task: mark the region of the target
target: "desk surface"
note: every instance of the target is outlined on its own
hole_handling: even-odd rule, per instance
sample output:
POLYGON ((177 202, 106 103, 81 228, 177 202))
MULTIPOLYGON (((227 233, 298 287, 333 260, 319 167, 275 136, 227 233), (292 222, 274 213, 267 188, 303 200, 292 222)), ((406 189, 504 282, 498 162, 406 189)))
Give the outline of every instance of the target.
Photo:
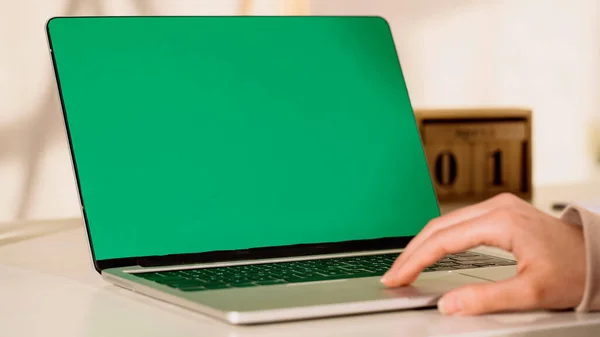
MULTIPOLYGON (((4 336, 59 336, 63 337, 110 336, 291 336, 328 336, 333 335, 356 336, 448 336, 452 335, 507 336, 517 332, 519 336, 528 336, 538 329, 552 329, 565 326, 580 330, 559 333, 574 336, 586 336, 600 330, 600 313, 582 314, 572 312, 550 313, 545 311, 488 315, 477 317, 444 317, 435 310, 410 310, 406 311, 246 327, 236 327, 111 285, 102 280, 93 269, 84 231, 78 218, 51 223, 45 235, 19 241, 13 238, 0 242, 0 324, 4 336)), ((588 201, 597 187, 583 185, 578 187, 554 187, 537 189, 534 204, 547 210, 554 197, 588 201)))

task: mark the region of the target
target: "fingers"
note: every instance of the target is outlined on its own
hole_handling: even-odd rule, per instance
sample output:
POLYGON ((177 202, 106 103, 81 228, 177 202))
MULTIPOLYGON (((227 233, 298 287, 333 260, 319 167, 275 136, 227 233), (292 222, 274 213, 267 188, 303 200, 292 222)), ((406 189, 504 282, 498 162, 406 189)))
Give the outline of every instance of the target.
POLYGON ((497 209, 506 207, 515 203, 518 199, 514 196, 506 194, 502 194, 497 196, 476 204, 454 211, 430 221, 412 241, 408 244, 406 248, 390 268, 394 268, 403 263, 410 257, 416 248, 420 245, 433 234, 438 231, 459 223, 481 216, 497 209))
POLYGON ((410 257, 400 264, 396 264, 382 277, 381 282, 388 286, 397 286, 410 284, 414 281, 423 269, 436 262, 446 255, 459 252, 482 245, 494 246, 505 250, 510 251, 514 227, 513 222, 514 217, 505 210, 500 209, 446 228, 433 234, 414 250, 410 257))
POLYGON ((465 286, 454 290, 444 295, 438 303, 438 310, 442 313, 448 315, 474 315, 504 311, 527 310, 536 307, 538 300, 531 290, 532 287, 524 275, 494 283, 482 283, 465 286))

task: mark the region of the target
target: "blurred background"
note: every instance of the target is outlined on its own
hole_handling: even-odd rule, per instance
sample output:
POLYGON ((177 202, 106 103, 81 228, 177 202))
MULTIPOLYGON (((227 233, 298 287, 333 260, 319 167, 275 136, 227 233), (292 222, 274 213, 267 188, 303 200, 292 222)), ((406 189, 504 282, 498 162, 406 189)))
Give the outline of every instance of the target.
POLYGON ((600 180, 598 165, 600 153, 600 3, 596 0, 551 1, 545 0, 505 0, 501 1, 465 0, 253 0, 31 0, 15 1, 1 0, 0 5, 0 224, 16 220, 52 219, 79 216, 77 195, 45 33, 45 22, 53 16, 96 15, 378 15, 387 19, 391 26, 414 108, 524 106, 533 110, 533 185, 551 185, 600 180))

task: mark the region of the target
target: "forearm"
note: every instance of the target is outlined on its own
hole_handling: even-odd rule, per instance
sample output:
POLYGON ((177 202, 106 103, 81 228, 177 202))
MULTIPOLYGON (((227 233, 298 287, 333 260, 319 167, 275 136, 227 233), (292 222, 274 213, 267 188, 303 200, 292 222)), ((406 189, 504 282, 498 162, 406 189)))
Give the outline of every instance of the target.
POLYGON ((585 287, 582 299, 576 310, 579 311, 600 311, 600 214, 596 214, 580 207, 571 206, 564 211, 561 217, 565 222, 582 226, 585 240, 586 260, 586 278, 585 287))

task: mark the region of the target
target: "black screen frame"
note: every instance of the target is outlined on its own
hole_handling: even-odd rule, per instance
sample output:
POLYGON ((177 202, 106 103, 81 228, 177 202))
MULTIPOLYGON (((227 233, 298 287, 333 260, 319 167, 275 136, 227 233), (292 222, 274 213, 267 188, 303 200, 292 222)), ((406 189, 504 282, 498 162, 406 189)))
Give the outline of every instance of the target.
POLYGON ((149 256, 98 260, 94 259, 96 269, 100 271, 105 269, 132 266, 151 267, 173 266, 191 264, 224 262, 247 261, 267 259, 313 256, 354 252, 364 252, 393 249, 400 249, 406 246, 413 237, 391 237, 377 239, 349 241, 331 243, 291 245, 271 247, 265 247, 225 251, 213 251, 200 253, 178 254, 159 256, 149 256))

